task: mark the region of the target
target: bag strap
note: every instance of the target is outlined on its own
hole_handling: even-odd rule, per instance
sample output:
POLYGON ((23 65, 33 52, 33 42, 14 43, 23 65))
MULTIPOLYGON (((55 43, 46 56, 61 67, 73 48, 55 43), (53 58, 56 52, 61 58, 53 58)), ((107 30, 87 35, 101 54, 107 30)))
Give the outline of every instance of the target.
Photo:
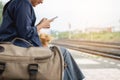
POLYGON ((64 72, 63 74, 64 70, 64 61, 63 56, 61 50, 59 46, 53 45, 55 46, 51 46, 50 48, 53 52, 57 52, 58 53, 60 57, 60 61, 61 65, 60 64, 61 68, 61 75, 60 73, 61 79, 59 80, 63 80, 63 76, 64 72))
POLYGON ((2 79, 2 75, 5 70, 5 68, 6 64, 4 62, 0 62, 0 80, 2 79))
POLYGON ((16 37, 17 38, 15 38, 10 42, 14 44, 15 41, 18 40, 22 41, 30 45, 29 46, 29 47, 33 47, 33 45, 29 42, 26 40, 25 39, 16 37))
POLYGON ((30 80, 36 80, 38 71, 38 64, 29 64, 28 67, 29 79, 30 80))

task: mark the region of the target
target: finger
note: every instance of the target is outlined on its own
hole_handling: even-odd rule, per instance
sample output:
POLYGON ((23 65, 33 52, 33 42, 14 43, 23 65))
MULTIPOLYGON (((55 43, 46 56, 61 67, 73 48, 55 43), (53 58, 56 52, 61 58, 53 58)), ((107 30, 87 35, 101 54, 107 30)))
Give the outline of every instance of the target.
POLYGON ((42 18, 45 20, 47 20, 47 18, 42 18))
POLYGON ((53 19, 49 19, 49 22, 53 22, 54 20, 53 19))
POLYGON ((48 25, 47 28, 50 28, 50 25, 48 25))

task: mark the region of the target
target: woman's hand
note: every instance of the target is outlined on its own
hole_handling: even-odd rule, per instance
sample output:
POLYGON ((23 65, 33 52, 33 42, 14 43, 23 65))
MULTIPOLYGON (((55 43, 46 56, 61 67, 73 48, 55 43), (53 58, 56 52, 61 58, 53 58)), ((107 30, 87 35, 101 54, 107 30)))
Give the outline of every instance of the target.
POLYGON ((46 19, 48 18, 43 18, 37 26, 37 28, 38 32, 41 28, 50 28, 50 24, 51 20, 46 19))

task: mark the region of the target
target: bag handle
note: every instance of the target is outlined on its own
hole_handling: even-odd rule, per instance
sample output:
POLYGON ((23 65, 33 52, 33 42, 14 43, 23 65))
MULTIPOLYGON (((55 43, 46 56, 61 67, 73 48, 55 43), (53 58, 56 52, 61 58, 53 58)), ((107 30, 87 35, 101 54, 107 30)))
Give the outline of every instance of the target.
POLYGON ((20 40, 30 45, 30 47, 33 47, 33 45, 29 42, 26 40, 25 39, 16 37, 17 38, 15 38, 10 42, 13 43, 13 45, 16 40, 20 40))

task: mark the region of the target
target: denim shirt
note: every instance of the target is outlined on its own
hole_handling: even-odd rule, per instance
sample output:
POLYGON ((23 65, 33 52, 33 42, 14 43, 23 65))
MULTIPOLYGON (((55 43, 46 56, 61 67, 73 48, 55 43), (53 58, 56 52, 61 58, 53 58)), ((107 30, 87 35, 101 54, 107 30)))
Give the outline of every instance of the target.
MULTIPOLYGON (((28 41, 32 44, 34 45, 32 46, 40 46, 42 45, 39 38, 37 31, 37 29, 35 25, 36 18, 35 15, 33 8, 29 0, 12 0, 5 11, 5 13, 4 13, 2 22, 0 26, 0 42, 8 41, 12 41, 14 38, 19 37, 17 38, 22 38, 28 41)), ((23 46, 25 46, 24 44, 23 46)))

